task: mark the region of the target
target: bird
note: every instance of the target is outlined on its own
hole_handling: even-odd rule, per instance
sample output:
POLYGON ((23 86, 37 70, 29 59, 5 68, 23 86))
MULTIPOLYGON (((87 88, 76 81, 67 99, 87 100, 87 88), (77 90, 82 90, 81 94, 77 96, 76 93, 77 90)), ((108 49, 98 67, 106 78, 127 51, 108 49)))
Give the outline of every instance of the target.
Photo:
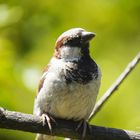
MULTIPOLYGON (((64 119, 84 122, 83 135, 84 137, 86 133, 86 123, 95 105, 97 95, 99 91, 101 78, 101 72, 99 67, 94 60, 90 57, 90 41, 95 37, 95 33, 89 32, 82 28, 73 28, 64 32, 60 35, 56 41, 54 49, 54 53, 48 65, 44 70, 41 78, 39 84, 38 92, 34 102, 34 114, 43 118, 43 120, 47 120, 48 126, 51 131, 51 121, 54 121, 53 118, 59 118, 64 119)), ((43 134, 37 134, 36 140, 53 140, 55 137, 43 134)), ((81 122, 78 127, 81 126, 81 122)))

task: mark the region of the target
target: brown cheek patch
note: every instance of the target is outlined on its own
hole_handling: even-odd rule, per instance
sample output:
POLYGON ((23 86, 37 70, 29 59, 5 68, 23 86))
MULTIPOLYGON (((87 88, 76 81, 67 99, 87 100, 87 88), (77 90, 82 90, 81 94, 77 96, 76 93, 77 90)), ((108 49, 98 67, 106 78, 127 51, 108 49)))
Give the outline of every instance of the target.
POLYGON ((68 40, 70 38, 67 36, 63 36, 65 37, 59 37, 56 42, 55 47, 56 50, 60 50, 58 49, 61 48, 62 44, 63 46, 64 41, 68 40))
POLYGON ((58 59, 60 59, 61 58, 60 53, 60 51, 59 50, 55 50, 54 55, 53 56, 58 59))
POLYGON ((62 39, 58 39, 56 42, 55 47, 56 50, 59 50, 59 47, 60 49, 63 44, 64 38, 60 38, 62 39))
POLYGON ((54 57, 58 59, 60 59, 61 58, 60 53, 60 49, 62 46, 64 42, 65 41, 69 39, 69 37, 67 36, 62 37, 62 36, 58 38, 56 42, 55 47, 54 57))

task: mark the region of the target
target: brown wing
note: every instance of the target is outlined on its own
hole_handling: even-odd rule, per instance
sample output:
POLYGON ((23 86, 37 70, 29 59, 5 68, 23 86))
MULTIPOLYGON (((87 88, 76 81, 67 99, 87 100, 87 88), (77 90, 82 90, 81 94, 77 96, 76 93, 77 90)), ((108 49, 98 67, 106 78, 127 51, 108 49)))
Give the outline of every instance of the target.
MULTIPOLYGON (((44 81, 45 79, 45 75, 40 79, 38 89, 38 94, 43 86, 44 81)), ((45 67, 43 71, 43 73, 46 73, 48 71, 49 65, 45 67)))
POLYGON ((38 92, 38 94, 43 86, 44 81, 45 79, 45 77, 46 76, 42 77, 40 81, 39 80, 38 92))

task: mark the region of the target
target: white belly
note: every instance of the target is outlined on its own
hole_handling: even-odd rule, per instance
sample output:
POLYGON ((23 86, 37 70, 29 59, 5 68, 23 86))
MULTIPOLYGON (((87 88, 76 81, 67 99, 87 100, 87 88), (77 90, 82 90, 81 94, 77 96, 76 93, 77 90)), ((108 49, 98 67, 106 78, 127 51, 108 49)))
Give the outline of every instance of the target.
POLYGON ((96 99, 98 92, 98 91, 100 84, 100 77, 95 80, 95 79, 90 82, 89 83, 84 85, 82 84, 74 83, 70 84, 66 84, 63 78, 61 77, 56 77, 56 75, 52 73, 49 74, 51 75, 48 74, 43 86, 43 87, 39 93, 35 101, 35 105, 34 112, 36 115, 40 115, 43 113, 47 112, 52 115, 57 117, 69 119, 74 119, 78 120, 83 119, 87 119, 91 112, 95 104, 96 99))
POLYGON ((52 115, 56 115, 58 117, 62 118, 73 119, 71 118, 78 120, 83 119, 87 119, 91 112, 95 104, 96 98, 98 92, 97 83, 95 86, 95 82, 92 82, 86 85, 79 85, 81 84, 74 85, 70 85, 63 91, 58 93, 55 97, 55 102, 52 103, 52 108, 51 113, 55 113, 52 115))

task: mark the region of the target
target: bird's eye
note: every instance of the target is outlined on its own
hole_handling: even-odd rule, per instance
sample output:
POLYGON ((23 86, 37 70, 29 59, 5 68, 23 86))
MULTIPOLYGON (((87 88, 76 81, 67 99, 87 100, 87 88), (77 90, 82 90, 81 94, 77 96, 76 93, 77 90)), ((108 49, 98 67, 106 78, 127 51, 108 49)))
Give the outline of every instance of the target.
POLYGON ((66 45, 75 46, 79 46, 80 44, 80 37, 77 37, 69 39, 63 44, 66 45))

